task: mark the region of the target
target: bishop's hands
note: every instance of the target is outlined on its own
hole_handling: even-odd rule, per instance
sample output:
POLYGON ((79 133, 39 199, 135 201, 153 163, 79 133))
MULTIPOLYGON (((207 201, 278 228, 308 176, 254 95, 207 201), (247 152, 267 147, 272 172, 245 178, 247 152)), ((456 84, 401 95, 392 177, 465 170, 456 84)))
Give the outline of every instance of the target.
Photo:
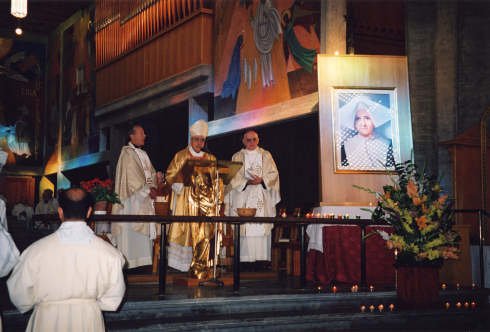
POLYGON ((152 200, 156 199, 156 198, 162 190, 163 185, 164 187, 165 179, 165 175, 160 171, 159 170, 156 174, 156 188, 151 186, 149 195, 152 200))

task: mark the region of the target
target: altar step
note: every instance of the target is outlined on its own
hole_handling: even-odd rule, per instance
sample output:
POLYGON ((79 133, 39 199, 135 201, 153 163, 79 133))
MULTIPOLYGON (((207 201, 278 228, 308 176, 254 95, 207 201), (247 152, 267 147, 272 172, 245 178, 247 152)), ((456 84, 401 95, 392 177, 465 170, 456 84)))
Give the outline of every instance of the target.
POLYGON ((374 330, 414 329, 422 331, 433 330, 447 331, 459 329, 465 331, 477 329, 490 330, 490 316, 484 302, 488 299, 475 291, 445 292, 441 297, 440 308, 420 311, 408 310, 401 310, 397 308, 395 292, 324 294, 306 294, 251 296, 242 296, 234 298, 221 298, 187 299, 126 303, 119 313, 105 313, 106 324, 108 331, 252 331, 260 330, 269 331, 319 331, 374 330), (474 309, 456 309, 455 305, 458 301, 463 303, 467 301, 475 301, 479 305, 474 309), (448 311, 444 307, 444 302, 450 302, 452 306, 448 311), (388 308, 391 303, 395 304, 394 312, 390 312, 388 308), (360 313, 361 304, 367 306, 366 312, 360 313), (377 309, 381 303, 385 309, 381 312, 377 309), (368 308, 371 304, 376 308, 372 313, 368 308))
MULTIPOLYGON (((428 310, 400 310, 397 306, 395 292, 354 293, 320 293, 242 296, 189 299, 164 299, 155 301, 125 302, 117 313, 104 312, 107 331, 287 331, 391 331, 395 330, 410 331, 490 331, 490 312, 487 307, 488 295, 486 291, 447 291, 441 294, 439 308, 428 310), (478 304, 475 309, 455 308, 457 301, 464 303, 466 301, 474 301, 478 304), (452 307, 448 310, 444 309, 444 302, 450 302, 452 307), (394 312, 390 312, 388 308, 391 303, 395 304, 394 312), (367 306, 366 312, 360 312, 361 305, 367 306), (377 309, 381 303, 385 309, 381 312, 377 309), (368 309, 371 304, 375 307, 373 313, 368 309)), ((3 313, 5 331, 16 331, 25 329, 29 315, 22 315, 12 310, 3 313)))

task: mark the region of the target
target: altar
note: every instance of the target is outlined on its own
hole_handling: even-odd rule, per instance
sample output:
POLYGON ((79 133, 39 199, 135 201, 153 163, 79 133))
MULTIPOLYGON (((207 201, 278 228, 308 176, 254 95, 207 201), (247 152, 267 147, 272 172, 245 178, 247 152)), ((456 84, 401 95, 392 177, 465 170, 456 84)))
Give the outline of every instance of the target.
MULTIPOLYGON (((337 282, 352 284, 361 284, 361 227, 347 223, 343 225, 308 225, 307 232, 309 237, 306 278, 308 281, 326 285, 337 282)), ((387 249, 385 242, 375 231, 380 230, 390 233, 393 227, 380 225, 372 225, 365 228, 366 281, 367 285, 395 285, 395 278, 394 257, 393 252, 387 249)), ((317 208, 312 212, 316 215, 329 216, 339 219, 347 215, 351 218, 370 219, 371 213, 363 209, 370 207, 354 206, 325 206, 317 208)))

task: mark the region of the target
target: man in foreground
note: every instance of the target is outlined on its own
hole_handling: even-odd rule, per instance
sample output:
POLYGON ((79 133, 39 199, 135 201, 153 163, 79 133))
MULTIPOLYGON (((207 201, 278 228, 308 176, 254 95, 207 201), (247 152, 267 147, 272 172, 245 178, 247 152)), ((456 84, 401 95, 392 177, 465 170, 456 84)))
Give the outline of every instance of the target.
POLYGON ((108 243, 97 237, 87 225, 85 220, 92 212, 90 196, 82 189, 74 188, 61 192, 59 200, 60 207, 58 211, 62 224, 56 232, 34 243, 23 252, 7 283, 11 301, 22 314, 33 309, 26 331, 105 331, 101 310, 114 311, 118 308, 125 291, 125 287, 122 269, 124 262, 122 254, 108 243))

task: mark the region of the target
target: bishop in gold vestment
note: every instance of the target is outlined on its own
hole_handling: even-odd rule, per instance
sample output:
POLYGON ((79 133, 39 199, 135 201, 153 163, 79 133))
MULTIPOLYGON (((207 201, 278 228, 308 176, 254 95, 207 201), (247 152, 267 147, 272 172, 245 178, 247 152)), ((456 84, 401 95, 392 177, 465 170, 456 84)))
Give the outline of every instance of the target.
MULTIPOLYGON (((215 185, 216 159, 214 155, 202 151, 207 133, 207 122, 200 120, 190 127, 191 141, 188 147, 176 153, 167 170, 166 175, 167 182, 172 185, 172 207, 173 215, 190 216, 216 216, 216 192, 215 185), (190 159, 213 162, 211 167, 196 167, 185 179, 183 175, 183 168, 186 162, 190 159)), ((181 271, 188 271, 191 276, 202 279, 207 276, 209 262, 210 242, 213 236, 213 225, 209 223, 172 223, 169 230, 168 239, 169 243, 168 254, 168 265, 181 271)))

